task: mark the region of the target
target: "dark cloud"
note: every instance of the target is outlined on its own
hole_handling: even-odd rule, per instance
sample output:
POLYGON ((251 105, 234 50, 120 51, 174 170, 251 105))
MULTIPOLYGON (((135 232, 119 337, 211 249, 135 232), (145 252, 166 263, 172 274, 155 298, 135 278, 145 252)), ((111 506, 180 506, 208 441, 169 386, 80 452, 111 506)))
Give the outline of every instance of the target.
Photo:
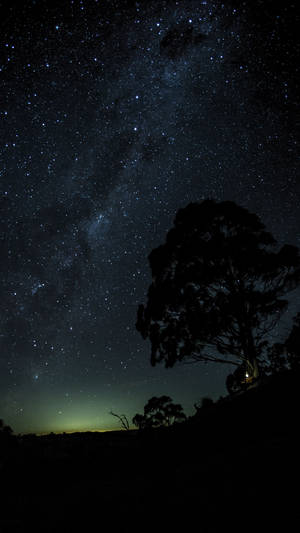
POLYGON ((189 47, 197 45, 203 43, 207 37, 205 35, 195 30, 191 23, 184 22, 169 30, 160 42, 160 53, 166 56, 171 59, 179 58, 182 55, 188 51, 189 47))

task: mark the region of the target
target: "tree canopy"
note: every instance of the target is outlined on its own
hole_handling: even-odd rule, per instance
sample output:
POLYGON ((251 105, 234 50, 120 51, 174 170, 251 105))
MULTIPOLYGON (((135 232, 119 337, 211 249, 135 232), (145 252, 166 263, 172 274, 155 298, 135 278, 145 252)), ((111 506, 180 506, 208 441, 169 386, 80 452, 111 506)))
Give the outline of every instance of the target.
POLYGON ((259 372, 259 362, 266 350, 268 337, 288 305, 285 295, 299 284, 299 270, 300 264, 298 248, 286 244, 279 249, 273 236, 267 231, 257 215, 230 201, 218 203, 212 200, 206 200, 201 203, 192 203, 177 212, 173 227, 167 234, 166 243, 151 251, 149 258, 152 274, 152 283, 149 288, 147 305, 139 305, 136 327, 143 337, 151 340, 151 364, 163 361, 167 367, 172 367, 176 361, 187 360, 228 363, 241 367, 246 379, 258 378, 259 372))
POLYGON ((133 424, 137 426, 139 429, 143 429, 164 426, 169 426, 177 422, 182 422, 186 418, 181 405, 179 404, 174 404, 172 400, 169 396, 164 395, 159 397, 153 396, 144 407, 144 415, 137 413, 133 418, 133 424))
POLYGON ((3 419, 0 419, 0 442, 2 442, 4 436, 4 438, 10 437, 13 433, 13 432, 12 428, 4 423, 3 419))

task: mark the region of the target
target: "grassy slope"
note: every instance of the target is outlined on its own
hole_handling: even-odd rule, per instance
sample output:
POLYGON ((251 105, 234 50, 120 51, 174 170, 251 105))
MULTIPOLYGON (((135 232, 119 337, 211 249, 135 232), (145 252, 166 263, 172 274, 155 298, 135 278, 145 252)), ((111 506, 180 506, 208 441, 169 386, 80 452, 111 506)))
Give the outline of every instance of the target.
POLYGON ((105 521, 122 524, 123 530, 133 524, 156 524, 159 515, 164 517, 170 525, 182 520, 186 527, 196 519, 201 531, 223 531, 226 523, 233 530, 245 530, 246 524, 262 524, 264 520, 269 526, 283 520, 285 530, 289 532, 288 521, 298 513, 298 494, 293 485, 293 479, 298 483, 299 457, 299 439, 297 432, 299 421, 299 373, 287 373, 230 400, 225 399, 214 406, 201 410, 199 416, 179 426, 142 435, 135 432, 96 433, 29 438, 11 445, 5 453, 6 459, 1 472, 3 492, 0 531, 21 531, 29 524, 31 531, 59 531, 80 524, 83 531, 90 531, 105 521))

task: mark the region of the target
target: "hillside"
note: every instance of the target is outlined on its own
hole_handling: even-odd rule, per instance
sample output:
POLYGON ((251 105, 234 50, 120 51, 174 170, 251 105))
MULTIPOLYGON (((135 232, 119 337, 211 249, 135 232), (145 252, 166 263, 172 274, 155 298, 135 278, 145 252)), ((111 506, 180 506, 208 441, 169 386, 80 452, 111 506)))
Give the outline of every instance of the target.
POLYGON ((88 531, 106 521, 121 525, 123 530, 131 530, 134 524, 156 524, 159 516, 167 520, 169 525, 183 521, 187 527, 196 518, 201 531, 222 531, 226 524, 236 531, 243 523, 257 527, 257 521, 271 525, 283 521, 286 531, 290 530, 287 523, 298 514, 298 494, 292 482, 298 479, 299 462, 298 411, 299 407, 298 394, 299 373, 286 372, 241 395, 222 399, 213 406, 201 409, 198 414, 185 423, 169 429, 160 429, 146 433, 131 432, 92 433, 64 435, 32 436, 11 439, 9 446, 2 442, 1 480, 4 491, 0 521, 0 531, 49 531, 63 531, 67 526, 71 530, 79 525, 82 531, 88 531))

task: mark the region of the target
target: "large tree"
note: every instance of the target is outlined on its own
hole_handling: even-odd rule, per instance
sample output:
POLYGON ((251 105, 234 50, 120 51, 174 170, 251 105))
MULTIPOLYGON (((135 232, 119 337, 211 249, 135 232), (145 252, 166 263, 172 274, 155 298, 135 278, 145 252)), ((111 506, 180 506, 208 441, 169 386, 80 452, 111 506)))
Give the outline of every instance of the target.
POLYGON ((284 296, 299 284, 299 253, 296 247, 286 245, 279 249, 275 240, 257 216, 246 209, 228 201, 219 203, 212 200, 206 200, 201 203, 193 203, 178 211, 173 227, 167 234, 166 243, 153 250, 149 257, 152 274, 152 284, 148 290, 148 304, 139 306, 136 326, 144 338, 149 338, 152 346, 151 361, 152 365, 164 360, 166 367, 172 367, 177 360, 192 360, 211 362, 230 363, 243 369, 245 380, 252 381, 259 377, 259 362, 266 348, 268 336, 289 304, 284 296))

